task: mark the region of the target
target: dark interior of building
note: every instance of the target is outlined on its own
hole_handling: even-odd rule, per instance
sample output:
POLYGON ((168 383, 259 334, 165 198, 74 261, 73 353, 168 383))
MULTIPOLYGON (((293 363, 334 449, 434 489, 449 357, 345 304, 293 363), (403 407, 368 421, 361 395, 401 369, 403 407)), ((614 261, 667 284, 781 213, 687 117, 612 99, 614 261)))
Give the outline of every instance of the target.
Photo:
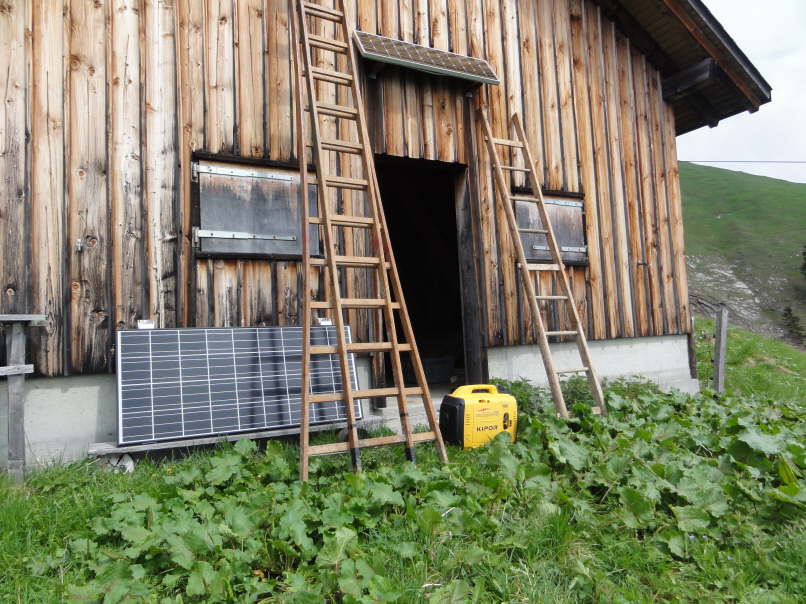
POLYGON ((459 174, 454 166, 434 162, 376 156, 376 166, 383 205, 406 301, 428 381, 432 384, 447 383, 453 378, 461 378, 464 365, 461 301, 456 218, 456 184, 459 174))

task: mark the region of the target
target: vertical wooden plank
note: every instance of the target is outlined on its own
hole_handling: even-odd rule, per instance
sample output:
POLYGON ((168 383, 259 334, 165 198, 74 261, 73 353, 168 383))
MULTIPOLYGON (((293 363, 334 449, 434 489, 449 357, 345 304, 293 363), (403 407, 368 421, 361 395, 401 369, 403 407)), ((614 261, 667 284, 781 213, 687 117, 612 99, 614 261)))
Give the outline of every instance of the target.
POLYGON ((65 142, 63 66, 64 49, 63 18, 63 7, 44 0, 34 0, 32 7, 32 66, 30 83, 32 156, 31 167, 32 257, 33 309, 48 316, 47 327, 36 330, 33 339, 36 367, 47 375, 58 375, 63 369, 64 305, 65 284, 64 273, 64 252, 66 228, 64 217, 64 156, 65 142))
POLYGON ((563 152, 560 128, 560 121, 554 41, 555 36, 553 24, 554 18, 554 6, 555 0, 541 0, 537 6, 537 37, 539 45, 539 59, 540 88, 542 96, 542 111, 545 163, 547 171, 544 180, 545 186, 550 189, 559 190, 563 184, 563 152))
POLYGON ((619 83, 621 139, 622 143, 625 192, 627 211, 627 237, 629 244, 629 285, 634 294, 634 301, 636 325, 636 335, 650 335, 649 330, 648 307, 643 270, 640 264, 645 256, 643 245, 640 211, 640 194, 638 173, 636 119, 635 85, 633 81, 632 58, 630 46, 626 38, 621 38, 617 41, 618 79, 619 83))
POLYGON ((651 133, 650 142, 653 162, 654 196, 654 211, 656 218, 656 231, 658 244, 659 272, 663 303, 663 334, 676 333, 676 309, 674 293, 673 278, 667 197, 667 176, 665 166, 665 158, 663 128, 664 103, 662 96, 659 73, 653 70, 649 77, 649 100, 651 133))
POLYGON ((289 133, 292 121, 292 89, 289 83, 292 79, 291 67, 289 13, 288 4, 284 1, 271 0, 267 1, 266 36, 267 83, 265 92, 268 111, 268 125, 269 139, 268 143, 269 157, 278 160, 287 160, 294 154, 292 138, 289 133))
POLYGON ((678 333, 689 332, 691 324, 685 251, 684 230, 682 211, 682 197, 680 189, 679 168, 677 159, 675 121, 673 109, 669 104, 665 104, 664 125, 664 148, 666 152, 666 165, 670 227, 671 231, 672 261, 678 314, 677 319, 678 333))
POLYGON ((608 98, 607 115, 608 155, 610 159, 612 216, 617 267, 616 273, 618 298, 618 310, 621 322, 620 336, 633 337, 635 333, 634 326, 634 313, 630 283, 630 264, 625 205, 624 179, 622 157, 622 145, 620 127, 621 122, 618 82, 619 75, 617 62, 615 26, 609 20, 602 24, 604 53, 606 93, 608 98))
MULTIPOLYGON (((234 64, 233 58, 234 43, 232 0, 208 0, 205 27, 205 67, 207 98, 207 108, 205 124, 207 147, 210 152, 234 153, 235 115, 234 64)), ((280 84, 287 87, 288 78, 286 69, 286 77, 280 84)), ((281 29, 276 33, 284 35, 285 29, 281 29)), ((289 62, 286 55, 284 63, 289 62)), ((280 2, 281 7, 286 5, 280 2)))
MULTIPOLYGON (((434 119, 436 126, 436 159, 443 161, 452 161, 455 154, 454 124, 455 120, 455 107, 450 96, 449 83, 436 80, 433 86, 434 119)), ((448 51, 450 47, 449 25, 446 0, 429 0, 429 10, 431 46, 436 49, 448 51)), ((428 81, 434 81, 433 77, 428 81)))
MULTIPOLYGON (((491 181, 486 192, 492 205, 490 221, 490 244, 496 247, 497 258, 490 276, 494 276, 501 316, 497 318, 503 345, 512 345, 518 340, 517 297, 515 270, 515 255, 507 225, 504 207, 498 199, 498 192, 491 181)), ((489 87, 488 112, 492 134, 504 138, 510 138, 510 116, 507 109, 507 98, 506 65, 504 56, 502 14, 500 0, 483 0, 486 55, 493 69, 502 79, 502 85, 489 87)), ((509 152, 501 151, 504 164, 509 164, 509 152)), ((492 177, 492 168, 487 166, 483 175, 492 177)), ((478 140, 483 141, 483 133, 478 140)))
POLYGON ((618 336, 619 329, 615 266, 615 259, 611 213, 610 167, 608 159, 607 124, 604 61, 601 27, 601 15, 599 9, 590 3, 585 2, 585 29, 587 40, 589 88, 591 115, 591 126, 598 212, 598 229, 601 248, 602 281, 601 286, 604 292, 605 320, 606 329, 601 336, 605 338, 618 336))
POLYGON ((275 268, 275 299, 274 303, 277 310, 277 324, 281 326, 297 325, 299 314, 299 298, 297 294, 297 281, 298 265, 295 263, 276 263, 275 268))
MULTIPOLYGON (((471 135, 471 145, 476 154, 478 211, 480 262, 480 277, 483 289, 481 297, 486 329, 484 346, 497 346, 502 344, 504 339, 502 325, 501 300, 499 296, 499 270, 495 215, 495 192, 492 180, 492 164, 487 152, 487 148, 480 120, 474 114, 472 121, 474 129, 471 135)), ((479 57, 486 56, 486 9, 484 0, 470 0, 467 5, 468 37, 470 55, 479 57)), ((484 87, 476 97, 476 109, 485 107, 488 103, 489 87, 484 87)))
POLYGON ((659 273, 654 201, 655 197, 653 172, 654 168, 650 144, 651 130, 649 120, 649 93, 647 79, 647 69, 646 60, 642 55, 633 57, 633 85, 635 90, 637 143, 638 153, 640 196, 640 214, 642 222, 643 244, 645 255, 642 261, 643 276, 645 281, 649 308, 650 335, 659 335, 663 334, 662 297, 659 273))
POLYGON ((588 73, 589 48, 586 41, 586 29, 591 26, 587 21, 584 0, 572 0, 570 8, 570 18, 573 64, 573 88, 575 96, 577 131, 579 139, 581 187, 584 191, 585 224, 589 266, 588 275, 591 293, 588 302, 588 314, 591 327, 587 334, 590 339, 603 339, 606 334, 602 266, 600 254, 599 222, 598 215, 599 196, 597 187, 591 116, 591 102, 588 73))
POLYGON ((535 172, 541 180, 545 180, 545 175, 542 122, 542 108, 540 100, 538 52, 539 41, 536 26, 536 3, 531 0, 519 0, 518 7, 520 43, 520 54, 522 81, 521 83, 523 120, 525 130, 536 161, 535 172))
POLYGON ((554 9, 555 56, 556 60, 559 116, 561 127, 563 170, 563 189, 572 192, 579 192, 578 138, 575 126, 574 107, 574 99, 572 87, 571 47, 570 38, 570 0, 554 0, 554 9))
POLYGON ((27 313, 34 312, 31 306, 31 275, 30 266, 31 254, 30 205, 27 194, 26 169, 27 158, 26 129, 26 3, 16 2, 0 7, 0 255, 4 259, 0 265, 0 313, 27 313))
MULTIPOLYGON (((237 85, 238 103, 238 140, 240 152, 244 156, 260 157, 264 155, 263 121, 264 101, 265 97, 263 59, 264 55, 263 16, 263 0, 238 0, 236 4, 237 10, 237 53, 238 75, 237 85)), ((285 125, 290 128, 290 124, 285 125)))
MULTIPOLYGON (((404 132, 403 105, 404 101, 403 70, 396 70, 388 77, 382 77, 380 82, 383 88, 384 136, 384 145, 386 153, 398 156, 404 156, 406 142, 404 132)), ((380 34, 395 39, 399 37, 399 2, 381 2, 379 7, 380 27, 380 34)))
MULTIPOLYGON (((421 157, 425 159, 436 159, 436 140, 433 93, 433 86, 430 80, 418 75, 416 79, 419 96, 421 123, 420 124, 420 137, 422 141, 422 152, 421 157)), ((415 42, 420 45, 431 46, 430 24, 429 0, 415 0, 414 31, 415 42)))
POLYGON ((70 370, 80 373, 101 371, 106 368, 111 335, 109 314, 111 310, 109 277, 111 245, 108 239, 107 158, 106 124, 106 5, 96 0, 71 0, 69 14, 70 47, 69 92, 69 149, 67 169, 69 266, 70 292, 69 336, 70 346, 70 370))
POLYGON ((213 324, 217 327, 240 327, 240 313, 241 309, 239 291, 238 268, 239 261, 233 260, 215 259, 212 263, 213 267, 212 274, 213 324))
MULTIPOLYGON (((403 130, 405 141, 406 157, 419 158, 422 154, 420 103, 418 95, 418 88, 415 75, 409 70, 402 70, 401 74, 404 81, 404 109, 403 130)), ((415 42, 415 0, 401 0, 400 5, 399 24, 400 36, 402 40, 409 42, 415 42)))
POLYGON ((109 172, 112 176, 108 179, 110 196, 112 233, 112 273, 115 325, 117 329, 136 327, 136 321, 144 316, 147 305, 143 211, 140 152, 141 131, 140 126, 140 77, 139 12, 136 0, 114 0, 110 10, 109 76, 109 137, 108 144, 109 172))
POLYGON ((273 297, 271 263, 266 261, 244 261, 243 274, 242 316, 242 324, 248 326, 269 326, 274 324, 272 314, 273 308, 273 297))
POLYGON ((205 327, 214 325, 213 321, 212 304, 211 300, 212 296, 212 275, 213 271, 211 259, 198 260, 195 269, 196 278, 194 285, 196 289, 195 294, 195 305, 192 324, 196 326, 201 326, 205 327))
POLYGON ((149 272, 149 315, 159 327, 170 327, 176 325, 176 274, 177 262, 176 183, 177 147, 175 88, 176 72, 175 17, 173 3, 168 0, 146 0, 141 33, 144 39, 144 73, 140 76, 144 84, 144 170, 145 208, 147 219, 147 253, 149 272))

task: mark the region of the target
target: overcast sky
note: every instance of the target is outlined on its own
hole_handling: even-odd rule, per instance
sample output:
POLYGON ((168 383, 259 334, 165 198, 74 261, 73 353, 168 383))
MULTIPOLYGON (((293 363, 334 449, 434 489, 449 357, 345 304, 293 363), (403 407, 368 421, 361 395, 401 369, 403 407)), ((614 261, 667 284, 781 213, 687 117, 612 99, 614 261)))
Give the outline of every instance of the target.
MULTIPOLYGON (((806 0, 703 0, 707 6, 772 87, 772 102, 762 106, 756 114, 744 113, 724 120, 714 129, 705 127, 677 138, 679 160, 798 160, 806 162, 806 0)), ((789 165, 737 163, 715 163, 708 165, 806 183, 806 163, 789 165)))

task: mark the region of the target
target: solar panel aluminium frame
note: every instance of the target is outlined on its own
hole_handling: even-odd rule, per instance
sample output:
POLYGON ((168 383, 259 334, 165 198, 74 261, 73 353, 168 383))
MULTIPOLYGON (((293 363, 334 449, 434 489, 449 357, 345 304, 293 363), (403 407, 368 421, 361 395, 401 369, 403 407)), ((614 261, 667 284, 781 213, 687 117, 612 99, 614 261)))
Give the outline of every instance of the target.
POLYGON ((355 30, 353 37, 361 55, 367 59, 396 65, 437 75, 443 75, 480 83, 496 85, 500 83, 488 61, 483 59, 433 48, 381 35, 355 30), (460 58, 482 64, 487 67, 492 76, 488 77, 448 68, 378 53, 366 48, 360 37, 365 36, 387 40, 426 51, 433 54, 460 58))
MULTIPOLYGON (((210 328, 201 327, 162 329, 133 329, 117 331, 117 382, 118 444, 122 446, 192 439, 200 437, 294 428, 299 428, 298 416, 301 405, 301 391, 289 389, 295 376, 288 368, 287 360, 295 355, 301 359, 301 341, 302 327, 298 326, 278 327, 210 328), (124 420, 124 365, 128 360, 123 340, 129 334, 144 338, 148 333, 149 395, 150 413, 144 416, 152 422, 151 437, 127 438, 124 420), (194 332, 204 332, 204 360, 207 374, 206 381, 196 380, 196 386, 207 387, 209 399, 206 403, 209 410, 209 419, 191 420, 209 422, 210 430, 193 429, 190 434, 186 433, 185 412, 198 414, 203 412, 190 406, 186 410, 183 399, 183 388, 190 382, 184 382, 182 374, 182 335, 194 332), (236 354, 249 354, 249 350, 236 352, 236 337, 237 332, 254 332, 256 348, 252 354, 257 356, 263 417, 263 423, 241 428, 241 404, 238 398, 238 384, 243 381, 254 384, 257 380, 254 374, 239 379, 237 372, 238 362, 236 354), (176 348, 179 400, 173 400, 173 407, 155 412, 153 364, 155 356, 152 347, 154 334, 176 334, 176 348), (228 385, 226 381, 230 377, 235 389, 235 410, 239 428, 216 429, 216 412, 220 413, 222 408, 214 409, 213 392, 211 384, 213 379, 224 379, 223 387, 228 385), (210 336, 211 332, 221 335, 230 334, 232 350, 232 376, 214 378, 210 371, 210 336), (288 421, 283 423, 269 422, 269 415, 266 411, 266 390, 281 389, 285 387, 286 397, 281 403, 269 402, 269 406, 283 403, 288 411, 288 421), (160 414, 180 415, 181 434, 157 435, 155 418, 160 414), (280 353, 282 357, 270 359, 270 363, 283 364, 283 374, 273 374, 268 383, 264 381, 264 363, 261 354, 280 353), (261 348, 261 331, 275 338, 279 335, 281 348, 261 348), (300 337, 298 347, 285 347, 285 336, 287 332, 299 332, 300 337)), ((319 363, 330 364, 330 369, 316 371, 308 385, 313 393, 341 393, 339 362, 337 354, 327 354, 314 357, 319 363), (327 381, 328 373, 332 379, 327 381)), ((311 425, 347 422, 342 400, 333 402, 314 405, 312 409, 314 417, 311 425)), ((312 342, 325 345, 335 345, 335 326, 312 326, 312 342)), ((353 388, 358 388, 358 381, 355 354, 349 354, 351 380, 353 388)), ((360 401, 355 400, 356 419, 362 419, 362 409, 360 401)), ((247 401, 245 407, 257 407, 257 401, 247 401)), ((351 342, 351 333, 348 325, 346 331, 347 341, 351 342)), ((159 387, 178 388, 161 381, 159 387)), ((169 350, 163 352, 166 357, 173 356, 169 350)), ((225 406, 230 408, 232 399, 228 399, 225 406)), ((200 356, 199 351, 187 356, 200 356)), ((202 406, 206 401, 195 401, 202 406)), ((158 341, 157 345, 169 345, 158 341)), ((141 357, 140 362, 147 362, 141 357)))

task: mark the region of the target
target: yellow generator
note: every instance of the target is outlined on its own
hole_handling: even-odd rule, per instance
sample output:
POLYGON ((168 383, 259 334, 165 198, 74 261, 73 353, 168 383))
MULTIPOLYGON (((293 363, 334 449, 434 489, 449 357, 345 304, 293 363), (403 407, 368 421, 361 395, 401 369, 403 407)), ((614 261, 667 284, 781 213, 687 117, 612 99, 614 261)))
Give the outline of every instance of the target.
POLYGON ((499 433, 505 431, 510 433, 513 441, 515 440, 517 424, 517 401, 512 395, 499 392, 495 385, 466 385, 458 388, 451 394, 445 396, 441 404, 439 422, 444 441, 469 449, 484 445, 499 433))

